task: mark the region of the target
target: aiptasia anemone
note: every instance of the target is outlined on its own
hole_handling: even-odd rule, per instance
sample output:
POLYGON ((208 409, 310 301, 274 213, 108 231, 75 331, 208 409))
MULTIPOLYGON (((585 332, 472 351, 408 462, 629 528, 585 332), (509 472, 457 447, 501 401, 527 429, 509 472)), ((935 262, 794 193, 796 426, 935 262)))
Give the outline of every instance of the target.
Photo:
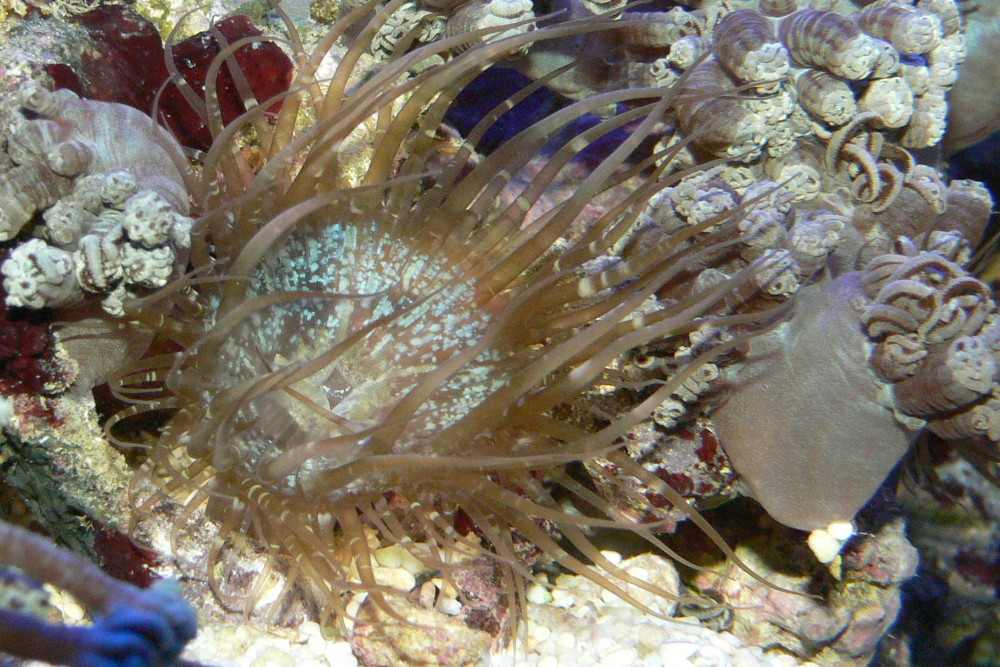
MULTIPOLYGON (((372 3, 340 20, 309 55, 293 40, 300 68, 274 125, 263 114, 275 101, 263 101, 227 127, 220 122, 210 74, 204 112, 215 141, 188 184, 199 213, 190 271, 183 279, 131 307, 132 318, 178 349, 124 368, 113 387, 131 406, 108 424, 156 410, 174 413, 149 451, 148 469, 161 491, 141 504, 139 515, 167 497, 184 503, 174 530, 180 532, 203 509, 220 524, 213 562, 234 535, 245 534, 285 570, 289 583, 305 582, 322 597, 323 620, 345 615, 345 592, 363 590, 391 614, 391 592, 373 579, 372 550, 396 542, 447 578, 455 551, 479 553, 501 564, 511 603, 520 602, 532 573, 517 557, 514 534, 561 564, 638 604, 621 586, 626 582, 664 595, 606 560, 587 537, 589 527, 632 531, 666 554, 653 525, 635 525, 563 470, 566 464, 602 453, 681 507, 688 505, 664 483, 615 450, 619 438, 653 411, 701 363, 740 342, 708 351, 666 383, 650 387, 631 409, 596 428, 556 417, 559 406, 583 401, 615 359, 637 346, 688 333, 707 318, 751 328, 769 315, 726 312, 721 303, 747 281, 744 274, 700 292, 689 281, 704 264, 734 247, 731 221, 722 216, 668 237, 625 259, 595 263, 632 227, 650 196, 678 179, 655 165, 669 162, 671 151, 629 162, 673 102, 673 89, 634 89, 605 93, 564 108, 515 136, 485 159, 474 156, 474 143, 508 105, 491 113, 460 146, 445 147, 435 134, 456 94, 480 71, 526 44, 615 27, 607 18, 565 23, 494 42, 455 37, 397 56, 365 79, 357 75, 374 31, 402 1, 398 0, 371 16, 372 3), (527 215, 586 145, 628 124, 633 132, 562 200, 527 215), (557 148, 507 206, 498 199, 555 133, 583 115, 617 103, 629 107, 557 148), (323 56, 349 28, 356 33, 329 82, 316 80, 323 56), (594 197, 615 188, 625 193, 600 216, 580 227, 580 214, 594 197), (239 146, 250 133, 266 160, 254 174, 239 146), (459 511, 475 526, 476 535, 454 528, 459 511), (369 146, 359 171, 357 146, 369 146), (566 498, 587 509, 566 510, 566 498)), ((224 579, 211 562, 208 579, 226 602, 224 579)), ((728 552, 704 518, 687 511, 728 552)), ((222 51, 216 69, 244 40, 222 51)))

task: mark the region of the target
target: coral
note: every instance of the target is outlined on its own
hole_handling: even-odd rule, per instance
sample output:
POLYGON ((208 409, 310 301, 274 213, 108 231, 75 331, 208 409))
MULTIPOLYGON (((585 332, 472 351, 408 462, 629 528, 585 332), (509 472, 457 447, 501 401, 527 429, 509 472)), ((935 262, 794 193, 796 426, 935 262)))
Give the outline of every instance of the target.
POLYGON ((531 24, 524 21, 534 18, 531 2, 526 0, 489 0, 485 2, 475 1, 462 3, 446 21, 443 34, 449 36, 461 35, 483 29, 506 28, 505 30, 495 32, 487 36, 487 41, 496 40, 526 32, 531 24))
MULTIPOLYGON (((539 656, 538 665, 571 663, 588 666, 654 664, 734 664, 743 667, 757 667, 799 664, 798 660, 777 651, 765 653, 765 648, 749 645, 729 632, 711 629, 683 607, 676 609, 670 621, 643 614, 603 593, 584 578, 562 574, 557 577, 551 591, 538 584, 529 589, 528 628, 524 642, 499 656, 492 654, 490 664, 506 667, 523 664, 539 656)), ((603 552, 623 567, 668 589, 682 590, 677 572, 669 561, 646 554, 623 560, 615 552, 603 552)))
POLYGON ((34 579, 11 569, 0 569, 0 610, 28 615, 44 620, 51 614, 50 597, 41 584, 34 579))
POLYGON ((984 666, 996 662, 998 654, 998 619, 994 612, 1000 584, 1000 490, 978 474, 970 463, 932 443, 926 475, 932 475, 935 481, 932 485, 909 485, 901 491, 901 501, 907 509, 910 538, 923 555, 920 574, 903 591, 909 597, 897 631, 911 643, 914 662, 958 662, 984 666))
MULTIPOLYGON (((679 428, 676 421, 686 419, 687 407, 675 401, 666 401, 654 411, 653 419, 630 432, 625 444, 625 452, 690 502, 694 507, 705 507, 738 496, 737 478, 709 425, 694 423, 679 428)), ((614 463, 600 456, 584 463, 599 492, 605 497, 617 499, 617 507, 628 516, 643 523, 680 522, 687 518, 685 512, 635 477, 622 474, 614 463)))
MULTIPOLYGON (((682 169, 715 156, 741 160, 746 166, 702 171, 655 196, 629 245, 639 247, 736 210, 742 245, 737 255, 716 256, 697 279, 711 285, 750 268, 761 291, 779 299, 795 294, 795 313, 788 322, 752 338, 745 358, 727 357, 718 362, 718 377, 692 393, 677 392, 658 407, 655 417, 629 432, 628 453, 681 492, 691 495, 691 466, 669 467, 662 462, 682 460, 685 448, 670 431, 690 423, 716 434, 745 486, 778 520, 816 533, 816 545, 830 526, 846 526, 926 428, 957 443, 970 436, 983 441, 981 467, 987 471, 995 457, 995 362, 988 348, 994 311, 991 288, 969 275, 969 249, 981 236, 993 202, 982 187, 968 182, 945 183, 939 171, 918 163, 911 149, 938 143, 945 124, 944 92, 964 51, 957 9, 950 3, 878 2, 852 17, 835 11, 789 7, 729 10, 712 5, 685 12, 697 27, 692 35, 675 35, 666 57, 650 65, 658 82, 677 81, 676 130, 657 146, 670 151, 668 168, 682 169), (862 290, 861 275, 874 275, 903 255, 915 262, 941 262, 948 267, 918 288, 919 294, 862 290), (756 58, 766 50, 774 78, 747 74, 740 54, 756 58), (900 314, 887 303, 921 304, 921 321, 886 323, 900 314), (789 194, 785 202, 754 201, 767 188, 789 194)), ((628 515, 648 516, 649 489, 606 462, 590 469, 604 495, 628 515)), ((663 343, 643 353, 643 364, 623 364, 621 370, 631 383, 664 382, 672 377, 671 359, 690 358, 700 344, 692 334, 689 348, 663 343)), ((635 404, 635 392, 604 391, 597 404, 611 416, 635 404)), ((768 300, 734 293, 729 301, 742 313, 765 307, 768 300)), ((538 63, 551 53, 547 45, 533 50, 538 63)), ((735 334, 723 327, 711 335, 722 341, 735 334)), ((623 36, 636 16, 621 16, 623 36)), ((732 489, 704 480, 726 497, 732 489)), ((597 36, 587 43, 600 53, 597 36)))
POLYGON ((160 582, 147 590, 140 590, 108 577, 92 564, 52 545, 42 538, 25 530, 0 521, 0 564, 17 567, 29 575, 66 590, 99 613, 93 625, 84 627, 54 625, 25 613, 0 609, 0 650, 17 656, 82 667, 100 667, 125 664, 137 667, 174 664, 184 647, 196 634, 197 620, 192 609, 183 598, 176 582, 160 582))
MULTIPOLYGON (((718 43, 717 57, 722 66, 741 84, 779 81, 786 76, 790 68, 789 50, 776 37, 770 21, 759 13, 751 10, 736 10, 722 17, 715 28, 715 37, 718 43)), ((776 90, 775 83, 758 87, 759 92, 773 92, 772 87, 776 90)))
POLYGON ((121 453, 107 446, 96 420, 93 397, 81 398, 66 394, 55 396, 12 394, 9 398, 14 413, 4 424, 4 435, 0 442, 0 457, 4 461, 3 476, 5 485, 19 496, 19 502, 36 522, 60 537, 61 543, 97 562, 104 562, 99 526, 106 530, 120 530, 128 523, 129 507, 127 494, 129 470, 121 453))
POLYGON ((11 240, 40 213, 46 224, 33 230, 39 236, 16 247, 2 266, 7 305, 37 308, 79 305, 86 293, 100 294, 105 311, 121 316, 123 301, 142 289, 162 287, 183 262, 190 239, 187 193, 174 159, 181 151, 148 117, 125 105, 83 100, 67 90, 52 92, 28 81, 2 102, 6 156, 13 165, 0 175, 0 235, 11 240))
POLYGON ((995 66, 1000 49, 1000 2, 981 2, 976 5, 976 9, 966 15, 967 24, 962 32, 967 41, 968 60, 961 66, 961 75, 949 93, 948 129, 942 144, 946 155, 951 155, 982 140, 1000 128, 1000 116, 996 111, 1000 106, 1000 91, 995 84, 995 66))
POLYGON ((871 261, 864 271, 847 273, 826 284, 814 284, 800 292, 796 315, 789 323, 752 341, 749 362, 735 378, 726 402, 712 417, 724 448, 756 497, 776 519, 804 530, 819 529, 837 521, 850 521, 907 451, 921 427, 953 440, 980 435, 997 440, 992 392, 996 367, 987 341, 992 335, 988 323, 995 309, 988 287, 940 254, 911 250, 912 255, 883 255, 871 261), (763 381, 775 389, 796 387, 777 406, 757 388, 763 381), (823 497, 824 503, 802 503, 803 497, 823 497), (769 463, 776 455, 784 462, 779 469, 769 463), (821 372, 826 368, 839 368, 837 375, 821 372))
POLYGON ((47 63, 45 70, 57 88, 67 88, 87 99, 125 104, 148 114, 151 112, 156 91, 168 75, 162 60, 163 47, 162 41, 150 22, 128 5, 102 2, 90 10, 62 21, 54 17, 40 23, 36 30, 51 30, 50 24, 63 23, 71 29, 77 27, 91 42, 90 47, 81 51, 78 62, 47 63), (144 67, 134 67, 135 62, 144 62, 144 67))
POLYGON ((26 21, 12 23, 0 51, 0 90, 5 92, 21 81, 29 79, 51 81, 58 88, 67 88, 85 98, 126 104, 147 113, 151 111, 157 88, 168 76, 163 60, 163 42, 153 26, 130 6, 125 4, 102 3, 90 11, 67 16, 42 15, 34 10, 26 21), (147 65, 139 69, 133 65, 141 61, 147 65))
MULTIPOLYGON (((36 16, 24 24, 14 26, 9 37, 9 49, 4 50, 5 71, 0 71, 1 90, 23 79, 51 80, 55 87, 69 89, 86 99, 124 104, 151 115, 160 88, 170 76, 165 64, 163 40, 153 24, 128 4, 101 3, 87 11, 62 18, 51 15, 44 18, 36 16), (139 69, 132 65, 141 61, 147 65, 139 69)), ((226 64, 220 68, 215 84, 222 118, 226 123, 244 111, 244 92, 263 100, 283 92, 291 79, 292 63, 279 47, 260 38, 262 34, 247 16, 237 15, 220 20, 210 28, 171 45, 182 85, 168 84, 158 99, 158 118, 183 145, 206 150, 211 140, 199 111, 204 109, 204 89, 210 64, 226 45, 242 40, 248 40, 231 54, 243 73, 241 82, 234 81, 226 64)))
POLYGON ((763 119, 746 108, 733 96, 736 91, 736 84, 732 82, 721 64, 715 61, 706 61, 691 69, 679 92, 678 117, 679 127, 688 135, 697 130, 705 135, 697 140, 697 147, 717 154, 735 157, 756 157, 765 144, 767 128, 763 119))
POLYGON ((137 546, 127 535, 120 531, 98 525, 94 542, 95 550, 100 558, 103 570, 116 579, 130 583, 141 588, 148 588, 157 580, 153 570, 159 563, 158 553, 137 546))
POLYGON ((488 633, 470 628, 458 619, 449 619, 450 622, 442 623, 437 612, 410 601, 402 601, 396 610, 405 618, 403 622, 372 604, 364 607, 360 613, 352 639, 352 646, 361 663, 367 667, 385 667, 408 665, 479 665, 482 656, 488 649, 492 639, 488 633))
MULTIPOLYGON (((418 7, 417 3, 406 3, 384 24, 380 27, 372 45, 372 54, 381 59, 389 59, 399 44, 402 49, 406 44, 406 39, 416 24, 421 26, 420 32, 416 35, 416 39, 423 42, 433 41, 443 36, 446 30, 446 21, 444 17, 418 7)), ((461 34, 460 25, 469 24, 472 29, 476 29, 475 22, 480 17, 472 15, 475 8, 481 14, 487 14, 485 5, 470 2, 470 10, 462 15, 457 13, 448 29, 450 35, 461 34)))
MULTIPOLYGON (((730 156, 754 165, 758 173, 772 171, 771 162, 805 149, 835 150, 839 162, 846 125, 870 124, 878 142, 892 146, 885 158, 870 144, 848 148, 869 166, 863 183, 854 183, 854 194, 863 204, 877 200, 885 205, 899 190, 882 182, 903 180, 890 173, 901 153, 938 144, 944 132, 947 109, 945 98, 967 53, 958 8, 952 1, 912 3, 902 0, 881 0, 859 11, 799 8, 797 4, 705 2, 692 9, 677 7, 667 12, 635 8, 615 16, 617 29, 535 43, 508 64, 574 99, 624 87, 668 85, 681 78, 681 104, 665 119, 679 135, 693 137, 692 147, 704 157, 730 156), (587 62, 563 74, 556 71, 582 55, 587 62)), ((485 11, 482 3, 433 3, 420 7, 420 20, 429 25, 441 20, 465 24, 465 14, 485 11)), ((556 22, 569 22, 611 9, 608 5, 567 0, 552 7, 556 22)), ((837 180, 856 181, 860 175, 832 168, 824 189, 833 193, 837 180)), ((424 28, 413 36, 415 45, 441 38, 424 28)), ((410 3, 396 11, 410 12, 410 3)))
POLYGON ((784 329, 753 340, 749 360, 724 404, 712 417, 724 448, 756 497, 778 521, 807 530, 822 528, 836 520, 850 520, 908 449, 911 436, 881 404, 879 384, 868 375, 863 335, 857 332, 857 315, 852 309, 852 301, 861 290, 856 273, 826 286, 814 285, 804 289, 794 319, 784 329), (749 388, 764 382, 783 398, 777 405, 768 394, 749 388), (812 371, 826 366, 843 370, 834 375, 812 371), (811 495, 826 502, 801 503, 801 498, 811 495), (764 462, 774 457, 782 459, 780 468, 764 462), (778 349, 785 350, 780 357, 773 353, 778 349), (830 405, 839 406, 831 415, 830 405))
POLYGON ((859 80, 868 78, 876 67, 882 49, 872 36, 862 31, 863 27, 848 17, 835 12, 810 9, 802 9, 783 18, 780 24, 780 37, 797 65, 808 67, 818 67, 849 80, 859 80))
MULTIPOLYGON (((6 145, 0 175, 3 204, 3 238, 10 239, 41 214, 47 224, 34 230, 43 240, 33 239, 16 247, 3 267, 8 304, 33 308, 77 306, 91 293, 100 294, 105 311, 120 317, 124 300, 162 285, 186 262, 188 194, 176 166, 183 159, 178 145, 147 118, 118 101, 150 113, 157 88, 167 77, 160 38, 150 24, 127 7, 101 6, 72 17, 69 24, 57 18, 40 21, 46 31, 62 24, 66 30, 80 32, 80 60, 71 67, 63 63, 46 63, 43 71, 28 68, 32 72, 52 75, 62 88, 52 95, 30 81, 4 95, 0 140, 6 145), (115 62, 150 61, 154 66, 137 76, 132 68, 116 69, 115 62), (73 88, 93 99, 78 99, 64 87, 73 88)), ((209 64, 229 41, 250 41, 261 34, 241 15, 220 21, 213 34, 203 33, 174 46, 186 83, 168 86, 160 100, 160 117, 187 144, 207 147, 209 135, 200 115, 209 64)), ((256 43, 235 48, 230 57, 238 64, 251 93, 264 100, 287 89, 292 63, 274 44, 256 43)), ((245 111, 242 92, 224 65, 213 83, 223 123, 245 111)))

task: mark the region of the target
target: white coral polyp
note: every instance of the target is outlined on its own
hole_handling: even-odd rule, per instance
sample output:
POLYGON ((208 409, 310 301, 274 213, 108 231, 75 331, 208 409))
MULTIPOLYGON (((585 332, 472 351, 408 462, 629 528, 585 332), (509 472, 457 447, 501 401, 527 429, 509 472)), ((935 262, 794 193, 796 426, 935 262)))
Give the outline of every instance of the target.
POLYGON ((754 280, 759 287, 774 296, 787 296, 798 291, 800 284, 800 270, 790 251, 783 249, 771 249, 764 252, 755 263, 754 280))
POLYGON ((488 4, 488 9, 490 13, 496 16, 508 19, 515 19, 519 20, 527 17, 532 12, 533 4, 530 0, 491 0, 488 4))
POLYGON ((167 284, 172 273, 176 259, 173 249, 169 246, 164 246, 147 250, 127 244, 121 247, 120 260, 122 268, 123 278, 126 283, 147 288, 159 288, 167 284))
POLYGON ((137 243, 145 248, 150 249, 168 242, 177 216, 172 206, 158 193, 151 191, 144 191, 130 197, 126 202, 123 210, 122 225, 130 241, 137 243))
POLYGON ((843 51, 825 63, 828 69, 835 74, 853 80, 865 79, 870 76, 878 62, 881 54, 881 49, 876 39, 862 33, 852 40, 843 51))
POLYGON ((110 206, 117 207, 123 206, 125 202, 137 192, 138 184, 134 175, 126 169, 115 169, 107 173, 103 178, 100 193, 103 202, 110 206))
POLYGON ((72 256, 64 250, 50 246, 40 239, 30 239, 13 250, 0 269, 4 277, 3 281, 7 306, 35 308, 74 306, 83 296, 75 280, 75 268, 72 256))
POLYGON ((902 128, 910 121, 914 107, 914 96, 912 90, 903 77, 892 77, 873 81, 859 101, 860 108, 864 111, 871 111, 878 114, 881 122, 886 128, 902 128))
POLYGON ((729 156, 748 163, 760 156, 762 152, 762 148, 766 142, 768 135, 768 129, 764 122, 757 114, 747 112, 737 123, 733 136, 733 142, 726 148, 725 153, 729 156))
POLYGON ((787 74, 790 68, 790 59, 786 47, 779 42, 766 43, 753 52, 747 53, 741 65, 734 74, 742 80, 751 82, 762 81, 777 81, 783 79, 787 74))

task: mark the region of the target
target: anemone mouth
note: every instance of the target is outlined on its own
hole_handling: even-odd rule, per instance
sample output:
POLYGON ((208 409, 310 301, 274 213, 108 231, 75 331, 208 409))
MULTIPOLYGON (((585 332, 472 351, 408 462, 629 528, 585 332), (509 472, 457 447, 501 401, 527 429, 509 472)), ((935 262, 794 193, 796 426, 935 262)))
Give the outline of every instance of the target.
MULTIPOLYGON (((585 401, 615 360, 639 346, 687 334, 707 320, 749 332, 783 317, 788 307, 740 311, 753 272, 690 288, 691 277, 712 258, 735 253, 734 212, 722 211, 620 258, 612 252, 634 232, 649 199, 694 170, 668 175, 667 167, 684 143, 636 158, 636 149, 655 134, 676 93, 668 87, 617 91, 574 103, 518 134, 487 157, 476 157, 475 143, 510 103, 499 105, 463 142, 442 144, 436 131, 458 91, 481 69, 530 42, 614 28, 609 19, 570 22, 469 48, 441 63, 408 75, 413 66, 466 40, 460 36, 407 53, 368 73, 359 64, 366 42, 397 2, 367 20, 356 11, 337 24, 313 54, 299 53, 300 70, 272 127, 259 121, 276 100, 265 100, 225 127, 206 111, 215 141, 188 185, 199 208, 189 275, 132 307, 131 315, 181 348, 124 370, 113 387, 134 406, 119 418, 147 410, 177 410, 150 451, 149 471, 161 490, 140 503, 139 516, 165 498, 182 499, 174 535, 190 530, 206 514, 219 522, 217 545, 208 556, 209 582, 224 603, 240 604, 216 566, 242 533, 249 536, 288 576, 281 598, 298 582, 318 592, 323 619, 350 617, 344 594, 363 590, 392 615, 391 591, 373 576, 374 551, 400 543, 428 569, 451 573, 464 560, 482 558, 500 568, 511 604, 524 600, 525 582, 536 578, 515 542, 521 541, 642 608, 628 587, 666 594, 608 562, 586 536, 590 528, 627 529, 669 555, 652 526, 626 520, 612 504, 562 471, 565 464, 602 454, 671 500, 734 557, 711 527, 668 485, 616 451, 625 435, 710 360, 741 345, 743 334, 694 354, 665 382, 601 426, 557 416, 564 405, 585 401), (559 185, 583 148, 627 125, 632 133, 568 192, 559 185), (549 137, 582 116, 619 102, 631 106, 545 153, 549 137), (325 93, 314 83, 320 60, 355 20, 358 37, 345 49, 325 93), (236 137, 251 125, 268 160, 256 173, 245 162, 236 137), (564 509, 565 496, 591 508, 587 514, 564 509), (305 107, 315 120, 304 127, 295 124, 305 107), (460 514, 475 531, 455 528, 460 514)), ((241 592, 246 613, 256 604, 260 585, 241 592)))

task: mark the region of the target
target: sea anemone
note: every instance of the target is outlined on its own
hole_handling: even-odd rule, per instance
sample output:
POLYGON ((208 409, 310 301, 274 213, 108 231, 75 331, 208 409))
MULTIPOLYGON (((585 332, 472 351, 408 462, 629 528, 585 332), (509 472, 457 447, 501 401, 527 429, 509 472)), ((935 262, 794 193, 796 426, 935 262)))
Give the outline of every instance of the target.
POLYGON ((365 58, 375 32, 403 2, 397 0, 374 12, 374 0, 340 19, 312 53, 305 53, 289 23, 298 70, 289 93, 256 104, 232 123, 222 124, 212 81, 236 48, 259 38, 240 40, 223 49, 209 73, 202 110, 214 141, 187 180, 195 205, 190 270, 183 278, 125 308, 135 324, 157 332, 161 353, 125 367, 112 385, 118 397, 133 404, 107 422, 112 436, 129 420, 172 414, 148 450, 148 471, 160 490, 139 505, 140 516, 168 497, 184 504, 174 525, 177 535, 204 513, 218 522, 219 537, 210 554, 208 579, 221 600, 253 608, 257 595, 234 601, 216 565, 238 534, 248 535, 288 577, 283 595, 299 582, 319 596, 323 621, 347 617, 343 593, 362 590, 390 614, 392 591, 373 576, 373 551, 396 543, 450 580, 458 554, 469 553, 496 563, 515 609, 534 575, 517 550, 522 542, 646 610, 625 585, 665 594, 609 562, 587 536, 590 528, 625 529, 670 554, 654 533, 658 527, 631 521, 566 470, 567 464, 602 454, 689 514, 732 557, 719 536, 671 487, 616 450, 622 438, 707 362, 739 346, 749 334, 787 311, 781 299, 751 304, 753 264, 726 280, 695 284, 694 277, 714 259, 737 253, 736 209, 705 217, 682 231, 631 239, 649 199, 693 170, 667 175, 667 165, 685 143, 642 156, 677 94, 676 88, 636 88, 604 93, 565 107, 524 130, 484 158, 474 153, 477 141, 508 107, 547 81, 544 77, 492 111, 462 142, 443 140, 438 128, 453 99, 476 74, 525 45, 616 27, 607 16, 568 22, 496 40, 497 27, 450 37, 407 52, 401 39, 391 60, 373 69, 365 58), (735 335, 690 357, 668 379, 640 388, 634 404, 611 416, 583 419, 591 395, 618 381, 605 370, 635 347, 686 335, 707 324, 727 327, 735 335), (631 130, 627 138, 557 202, 549 191, 586 146, 620 127, 631 130), (581 116, 615 105, 624 110, 548 150, 548 140, 581 116), (342 35, 354 35, 328 81, 319 82, 325 57, 342 35), (263 113, 281 99, 283 106, 272 125, 263 113))

